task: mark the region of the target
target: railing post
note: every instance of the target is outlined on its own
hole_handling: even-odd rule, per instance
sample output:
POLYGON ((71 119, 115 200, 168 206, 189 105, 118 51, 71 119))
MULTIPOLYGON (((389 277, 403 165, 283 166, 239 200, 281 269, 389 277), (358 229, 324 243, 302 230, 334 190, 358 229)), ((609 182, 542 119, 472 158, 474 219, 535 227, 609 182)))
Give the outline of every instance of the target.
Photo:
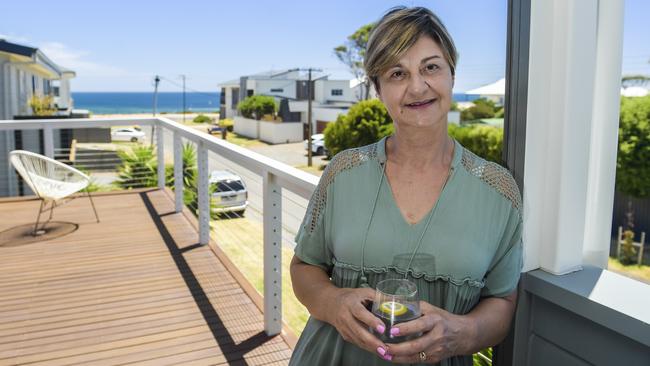
POLYGON ((208 244, 209 240, 210 224, 210 201, 208 185, 209 185, 208 176, 208 151, 205 147, 203 142, 199 140, 197 152, 198 168, 198 198, 199 220, 199 244, 208 244))
POLYGON ((46 124, 43 129, 43 138, 44 152, 45 156, 46 156, 53 159, 54 157, 54 146, 53 129, 51 125, 47 124, 46 124))
POLYGON ((282 323, 282 272, 281 261, 282 257, 281 253, 282 243, 282 222, 281 187, 276 181, 275 176, 268 172, 263 175, 263 228, 264 248, 263 252, 264 258, 264 322, 267 335, 274 335, 281 333, 282 323))
POLYGON ((174 131, 173 136, 174 167, 174 182, 175 204, 175 212, 178 213, 182 212, 183 204, 184 204, 183 199, 184 179, 183 178, 183 160, 182 143, 180 134, 176 131, 174 131))
POLYGON ((163 189, 165 186, 165 176, 164 153, 164 139, 163 134, 164 130, 161 124, 156 124, 156 136, 157 158, 157 166, 158 184, 158 188, 163 189))

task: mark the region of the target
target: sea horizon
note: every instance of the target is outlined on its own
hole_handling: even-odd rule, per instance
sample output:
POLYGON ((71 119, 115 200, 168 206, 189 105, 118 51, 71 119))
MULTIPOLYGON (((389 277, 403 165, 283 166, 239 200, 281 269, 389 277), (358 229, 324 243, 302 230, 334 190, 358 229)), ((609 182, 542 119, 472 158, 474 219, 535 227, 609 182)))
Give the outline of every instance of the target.
MULTIPOLYGON (((89 111, 94 114, 130 114, 153 113, 154 105, 154 93, 150 91, 146 92, 140 92, 130 91, 126 92, 112 91, 90 91, 88 92, 72 92, 72 96, 75 109, 84 109, 89 111)), ((185 109, 187 112, 208 113, 215 113, 219 112, 220 92, 211 93, 205 92, 185 92, 185 109)), ((183 92, 158 92, 156 111, 158 113, 182 113, 183 109, 183 92)))
MULTIPOLYGON (((150 91, 141 92, 133 91, 88 91, 86 92, 72 92, 72 97, 74 101, 74 108, 87 110, 96 115, 111 114, 148 114, 153 113, 153 100, 154 93, 150 91)), ((185 97, 185 111, 191 113, 218 113, 220 109, 220 92, 186 92, 185 97)), ((157 99, 156 113, 183 113, 183 92, 164 92, 158 92, 157 99)), ((453 94, 453 100, 457 102, 473 101, 477 96, 458 92, 453 94)))

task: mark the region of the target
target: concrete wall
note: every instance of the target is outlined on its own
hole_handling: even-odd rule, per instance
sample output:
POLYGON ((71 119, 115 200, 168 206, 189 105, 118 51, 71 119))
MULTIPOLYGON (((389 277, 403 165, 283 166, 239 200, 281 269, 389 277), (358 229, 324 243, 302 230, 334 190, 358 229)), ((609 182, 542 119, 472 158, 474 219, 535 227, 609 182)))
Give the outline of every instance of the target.
POLYGON ((262 121, 259 122, 260 128, 260 140, 273 144, 297 142, 302 141, 303 134, 302 123, 297 122, 281 123, 262 121))
POLYGON ((258 139, 259 137, 259 122, 255 120, 242 117, 238 116, 234 116, 234 132, 238 134, 246 137, 258 139))
POLYGON ((302 141, 302 124, 294 122, 280 123, 265 121, 259 121, 238 116, 234 118, 234 132, 245 137, 253 138, 273 144, 296 142, 302 141))

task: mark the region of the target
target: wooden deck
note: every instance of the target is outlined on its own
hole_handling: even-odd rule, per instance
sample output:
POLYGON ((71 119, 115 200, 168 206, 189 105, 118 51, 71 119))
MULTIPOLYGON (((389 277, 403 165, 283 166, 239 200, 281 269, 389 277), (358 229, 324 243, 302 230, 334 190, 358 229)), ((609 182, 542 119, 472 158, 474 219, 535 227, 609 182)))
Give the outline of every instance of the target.
MULTIPOLYGON (((292 350, 281 336, 267 337, 263 331, 263 317, 259 309, 208 246, 197 246, 198 235, 192 223, 182 214, 173 214, 173 203, 164 190, 153 191, 98 196, 94 197, 101 222, 96 224, 88 198, 78 198, 55 210, 54 220, 80 224, 75 232, 52 240, 16 246, 0 246, 0 365, 119 365, 126 364, 149 365, 213 365, 217 364, 256 365, 287 365, 292 350)), ((0 202, 0 232, 34 220, 40 203, 35 200, 0 202)))

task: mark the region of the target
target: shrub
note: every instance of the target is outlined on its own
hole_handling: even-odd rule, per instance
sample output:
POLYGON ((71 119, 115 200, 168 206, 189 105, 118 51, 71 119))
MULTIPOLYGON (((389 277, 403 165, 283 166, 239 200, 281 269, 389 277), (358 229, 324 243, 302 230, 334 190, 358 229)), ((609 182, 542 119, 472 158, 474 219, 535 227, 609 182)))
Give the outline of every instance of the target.
POLYGON ((325 145, 330 155, 335 155, 339 152, 351 148, 358 147, 373 143, 384 137, 393 133, 393 127, 392 120, 388 114, 384 105, 377 99, 372 99, 359 102, 351 107, 347 114, 338 116, 337 120, 333 123, 328 124, 324 131, 325 139, 325 145))
POLYGON ((153 146, 149 145, 139 145, 128 151, 117 151, 122 163, 118 168, 118 178, 115 184, 120 188, 125 189, 149 187, 153 187, 157 186, 157 164, 153 146))
POLYGON ((54 101, 52 96, 48 95, 44 96, 32 95, 28 102, 28 106, 32 109, 33 114, 37 116, 48 116, 52 115, 57 111, 54 105, 54 101))
POLYGON ((254 95, 246 98, 238 104, 238 110, 245 118, 249 118, 259 120, 266 114, 276 114, 278 107, 274 97, 258 95, 254 95))
POLYGON ((619 140, 617 160, 616 185, 618 190, 628 195, 640 198, 650 197, 650 96, 645 97, 621 98, 621 105, 619 129, 619 140))
POLYGON ((473 106, 468 108, 461 111, 461 121, 471 121, 486 118, 494 118, 497 112, 498 108, 493 101, 484 98, 480 98, 473 101, 473 106))
POLYGON ((206 115, 200 114, 194 118, 193 121, 195 123, 210 123, 214 120, 206 115))
POLYGON ((455 139, 465 147, 477 155, 487 160, 502 164, 503 138, 503 129, 496 127, 484 125, 480 125, 458 126, 454 124, 449 124, 448 129, 449 135, 455 139))

